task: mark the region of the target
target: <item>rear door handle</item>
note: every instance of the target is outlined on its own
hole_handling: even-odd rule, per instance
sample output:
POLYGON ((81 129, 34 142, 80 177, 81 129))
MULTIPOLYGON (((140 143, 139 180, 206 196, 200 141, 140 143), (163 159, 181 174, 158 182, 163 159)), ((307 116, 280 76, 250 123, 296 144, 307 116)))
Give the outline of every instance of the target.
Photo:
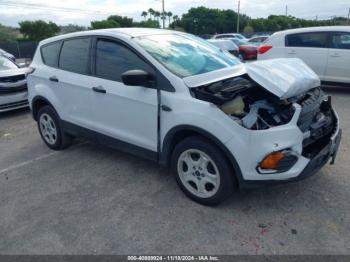
POLYGON ((48 78, 50 79, 49 80, 53 82, 59 82, 58 78, 56 76, 52 76, 48 78))
POLYGON ((161 105, 161 109, 164 111, 169 112, 173 110, 168 106, 166 105, 161 105))
POLYGON ((97 87, 93 87, 92 90, 95 92, 102 93, 106 93, 106 90, 101 86, 95 86, 97 87))
POLYGON ((337 53, 334 53, 329 56, 333 57, 339 57, 341 56, 337 53))
POLYGON ((286 53, 290 54, 296 54, 296 51, 295 50, 291 50, 286 53))

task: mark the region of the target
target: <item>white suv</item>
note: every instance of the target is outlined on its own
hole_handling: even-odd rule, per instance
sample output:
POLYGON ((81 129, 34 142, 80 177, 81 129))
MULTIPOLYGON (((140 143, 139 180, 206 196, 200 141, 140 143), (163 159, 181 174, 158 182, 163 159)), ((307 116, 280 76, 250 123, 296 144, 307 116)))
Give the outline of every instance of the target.
POLYGON ((295 29, 278 32, 269 37, 258 50, 258 60, 262 60, 274 58, 300 58, 312 69, 313 69, 320 78, 326 84, 334 84, 338 85, 343 83, 350 84, 350 26, 330 26, 328 27, 316 27, 295 29))
POLYGON ((44 142, 52 149, 59 150, 67 147, 75 136, 83 136, 105 145, 150 159, 173 169, 178 183, 183 191, 194 200, 203 204, 215 205, 227 198, 237 186, 245 187, 299 180, 315 173, 331 158, 335 157, 341 136, 336 113, 332 108, 330 98, 322 93, 318 77, 301 61, 296 59, 267 61, 244 64, 234 57, 199 38, 180 32, 152 29, 109 29, 75 33, 59 36, 45 40, 40 43, 31 65, 31 73, 28 77, 30 107, 44 142))

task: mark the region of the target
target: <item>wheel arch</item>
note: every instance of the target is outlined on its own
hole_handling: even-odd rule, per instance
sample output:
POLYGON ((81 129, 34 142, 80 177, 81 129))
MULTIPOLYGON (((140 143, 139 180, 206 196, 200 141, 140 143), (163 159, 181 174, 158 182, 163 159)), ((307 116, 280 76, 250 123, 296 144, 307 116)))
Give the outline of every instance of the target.
POLYGON ((51 102, 45 98, 41 96, 35 96, 32 100, 31 106, 32 110, 32 115, 35 121, 37 121, 37 115, 39 111, 40 108, 47 105, 51 106, 55 111, 57 115, 58 115, 51 102))
POLYGON ((201 136, 207 139, 219 148, 223 152, 227 159, 229 161, 239 183, 243 180, 241 170, 235 158, 223 143, 217 138, 212 134, 200 128, 194 126, 188 125, 182 125, 171 128, 168 132, 163 139, 162 148, 159 159, 159 163, 164 166, 169 167, 170 163, 171 156, 174 149, 177 144, 187 137, 195 135, 201 136))

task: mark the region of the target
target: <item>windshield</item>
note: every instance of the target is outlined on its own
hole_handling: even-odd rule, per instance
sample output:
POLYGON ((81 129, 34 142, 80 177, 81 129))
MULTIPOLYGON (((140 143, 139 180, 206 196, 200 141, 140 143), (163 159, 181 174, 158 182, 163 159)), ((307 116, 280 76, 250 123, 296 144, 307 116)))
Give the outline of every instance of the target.
POLYGON ((239 64, 239 60, 225 52, 201 39, 190 35, 185 35, 165 34, 163 35, 159 35, 145 36, 136 38, 137 43, 148 52, 153 57, 170 71, 180 77, 186 77, 206 73, 239 64))
POLYGON ((0 71, 12 69, 16 69, 18 68, 16 64, 15 64, 11 61, 8 59, 4 57, 0 56, 0 71))

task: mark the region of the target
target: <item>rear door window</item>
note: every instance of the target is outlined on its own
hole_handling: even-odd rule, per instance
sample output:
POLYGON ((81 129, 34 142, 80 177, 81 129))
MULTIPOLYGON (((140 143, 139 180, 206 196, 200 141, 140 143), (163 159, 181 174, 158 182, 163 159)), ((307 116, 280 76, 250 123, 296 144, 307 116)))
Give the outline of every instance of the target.
POLYGON ((334 32, 331 37, 331 39, 330 48, 341 49, 346 49, 350 50, 350 33, 346 32, 334 32))
POLYGON ((57 67, 58 63, 59 52, 61 47, 62 42, 61 41, 50 44, 44 45, 41 49, 42 58, 44 63, 45 64, 49 66, 56 67, 57 67))
POLYGON ((67 40, 64 41, 61 52, 59 62, 59 68, 68 71, 76 73, 85 74, 89 74, 89 63, 90 45, 91 39, 88 37, 84 38, 79 38, 67 40))
POLYGON ((302 47, 323 48, 327 48, 328 38, 328 33, 326 32, 312 32, 308 33, 304 33, 292 34, 286 36, 286 46, 289 47, 302 47))

